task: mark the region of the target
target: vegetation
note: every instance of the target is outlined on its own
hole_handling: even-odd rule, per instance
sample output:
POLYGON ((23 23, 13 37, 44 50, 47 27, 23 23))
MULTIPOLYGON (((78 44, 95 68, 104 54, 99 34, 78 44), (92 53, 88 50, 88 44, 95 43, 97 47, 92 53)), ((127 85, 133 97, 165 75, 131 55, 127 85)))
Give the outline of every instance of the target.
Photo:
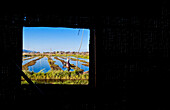
MULTIPOLYGON (((71 68, 75 70, 81 71, 81 73, 85 70, 78 68, 80 67, 76 67, 74 64, 70 64, 71 68)), ((58 58, 59 57, 54 57, 55 59, 61 61, 63 65, 67 63, 63 60, 58 58)))
POLYGON ((42 56, 38 58, 25 64, 26 65, 22 65, 22 70, 28 70, 28 66, 31 66, 35 64, 37 60, 39 60, 45 56, 42 56))
MULTIPOLYGON (((89 59, 89 55, 82 55, 68 54, 52 54, 52 56, 63 57, 74 56, 72 57, 80 58, 89 59)), ((23 55, 23 57, 27 57, 32 56, 30 57, 43 56, 49 56, 47 55, 39 54, 41 55, 37 54, 32 54, 30 55, 23 55)))
POLYGON ((55 64, 55 60, 54 62, 51 57, 48 56, 48 62, 50 66, 51 69, 54 70, 62 70, 59 66, 55 64))
POLYGON ((88 66, 89 66, 89 62, 85 63, 81 65, 88 66))
MULTIPOLYGON (((84 70, 77 67, 73 64, 70 64, 72 69, 74 69, 75 70, 71 72, 69 71, 64 71, 57 65, 55 63, 49 55, 45 55, 48 59, 48 62, 51 68, 51 70, 45 73, 44 74, 43 69, 39 72, 37 73, 28 71, 28 66, 34 65, 36 62, 38 60, 44 57, 44 55, 37 57, 40 57, 22 66, 22 69, 25 74, 34 82, 32 83, 41 84, 59 84, 76 85, 88 85, 89 83, 89 71, 84 72, 84 70)), ((65 58, 69 56, 71 56, 81 58, 89 58, 89 55, 72 55, 64 54, 60 55, 58 54, 56 54, 51 56, 55 56, 54 58, 57 60, 61 61, 63 65, 67 63, 63 60, 58 58, 59 57, 65 58)), ((83 60, 78 60, 79 61, 84 63, 81 65, 89 66, 89 62, 87 62, 83 60)), ((26 80, 22 77, 21 78, 21 84, 28 84, 26 80)), ((77 61, 77 59, 75 58, 71 58, 71 60, 76 61, 77 61)), ((33 58, 37 56, 36 55, 35 55, 31 57, 33 58)))
POLYGON ((37 57, 35 56, 31 57, 21 60, 23 61, 31 59, 37 57))
POLYGON ((54 57, 55 59, 60 61, 61 62, 63 63, 61 64, 67 63, 63 60, 58 58, 59 57, 54 57))
POLYGON ((80 55, 70 54, 72 55, 66 54, 56 54, 52 56, 54 56, 62 57, 65 56, 65 57, 72 56, 78 58, 76 57, 80 58, 89 59, 89 55, 80 55))
MULTIPOLYGON (((89 82, 89 72, 87 72, 83 74, 82 75, 81 71, 77 70, 71 71, 73 72, 58 70, 51 70, 46 73, 45 73, 41 71, 37 73, 32 72, 25 70, 23 70, 24 72, 28 77, 29 78, 35 83, 38 84, 64 84, 71 85, 69 84, 83 85, 87 85, 89 82)), ((21 78, 21 84, 28 84, 22 76, 21 78)))
POLYGON ((81 65, 88 66, 89 66, 89 62, 82 60, 78 59, 78 60, 74 58, 70 58, 72 59, 70 60, 77 61, 85 63, 81 65))

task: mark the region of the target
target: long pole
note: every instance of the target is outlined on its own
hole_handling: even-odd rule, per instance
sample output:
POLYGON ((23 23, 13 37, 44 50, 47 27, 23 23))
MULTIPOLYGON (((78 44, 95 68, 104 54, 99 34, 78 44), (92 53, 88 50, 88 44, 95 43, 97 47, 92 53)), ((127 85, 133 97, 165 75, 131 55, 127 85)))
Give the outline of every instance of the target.
MULTIPOLYGON (((83 37, 84 31, 84 27, 83 30, 81 40, 80 46, 78 50, 77 57, 76 68, 77 70, 78 62, 78 55, 81 48, 83 37)), ((81 68, 80 67, 80 69, 81 69, 81 68)))

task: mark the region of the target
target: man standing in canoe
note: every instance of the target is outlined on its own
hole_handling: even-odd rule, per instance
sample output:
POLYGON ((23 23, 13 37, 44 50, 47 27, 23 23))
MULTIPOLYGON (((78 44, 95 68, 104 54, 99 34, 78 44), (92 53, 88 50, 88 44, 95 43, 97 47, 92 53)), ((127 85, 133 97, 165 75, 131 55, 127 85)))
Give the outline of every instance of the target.
POLYGON ((68 70, 69 72, 70 70, 70 63, 69 56, 67 59, 66 66, 68 70))

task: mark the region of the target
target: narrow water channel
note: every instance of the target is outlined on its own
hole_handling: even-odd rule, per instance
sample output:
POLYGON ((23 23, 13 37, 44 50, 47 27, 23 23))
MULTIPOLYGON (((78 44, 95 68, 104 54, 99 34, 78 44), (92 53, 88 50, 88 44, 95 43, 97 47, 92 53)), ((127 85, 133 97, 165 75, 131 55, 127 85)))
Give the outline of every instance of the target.
POLYGON ((33 60, 38 59, 40 57, 37 57, 27 60, 22 61, 22 65, 24 65, 29 62, 33 60))
MULTIPOLYGON (((89 67, 87 66, 81 65, 84 63, 79 61, 78 62, 78 66, 79 68, 84 70, 84 72, 87 71, 89 71, 89 67)), ((76 63, 77 61, 70 60, 70 64, 74 64, 76 67, 76 63)), ((67 59, 65 59, 59 58, 65 61, 67 61, 67 59)), ((82 60, 84 60, 83 58, 82 60)), ((72 56, 72 58, 73 58, 73 57, 72 56)), ((74 56, 74 58, 75 58, 75 57, 74 56)))
POLYGON ((50 69, 51 71, 51 69, 48 62, 48 58, 46 57, 45 57, 41 59, 36 61, 35 65, 29 66, 28 69, 30 71, 35 71, 33 72, 37 73, 41 70, 43 69, 44 74, 45 73, 49 71, 50 69))
MULTIPOLYGON (((57 60, 53 57, 52 56, 52 60, 56 62, 54 63, 59 66, 63 71, 67 70, 67 68, 64 68, 62 63, 60 62, 62 61, 57 60)), ((74 69, 70 69, 70 71, 74 71, 74 69)))
MULTIPOLYGON (((42 58, 41 59, 36 61, 35 65, 29 66, 28 65, 28 70, 31 71, 35 71, 33 72, 37 73, 42 70, 44 71, 41 71, 45 73, 52 69, 50 67, 50 66, 48 62, 48 58, 46 57, 42 58)), ((54 62, 55 60, 55 64, 59 66, 63 71, 67 70, 67 68, 63 67, 63 63, 62 65, 61 61, 58 60, 53 57, 51 57, 54 62)), ((79 68, 84 70, 84 72, 87 71, 89 71, 89 67, 87 66, 81 65, 84 63, 79 61, 78 62, 78 66, 79 68)), ((31 59, 23 61, 22 64, 23 65, 24 65, 29 62, 38 58, 40 57, 36 57, 31 59)), ((74 64, 76 67, 76 63, 77 61, 70 60, 70 64, 74 64)), ((88 62, 90 60, 88 59, 79 58, 80 60, 84 60, 88 62)), ((64 59, 60 57, 57 58, 64 60, 65 61, 67 61, 67 59, 64 59)), ((70 69, 70 71, 74 71, 74 69, 70 69)), ((71 57, 74 58, 76 57, 71 57)))

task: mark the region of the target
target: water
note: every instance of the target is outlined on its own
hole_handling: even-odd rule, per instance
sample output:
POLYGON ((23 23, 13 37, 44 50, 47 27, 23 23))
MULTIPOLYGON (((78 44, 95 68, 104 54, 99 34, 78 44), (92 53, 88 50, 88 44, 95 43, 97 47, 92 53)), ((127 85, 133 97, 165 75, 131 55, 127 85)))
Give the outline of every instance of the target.
MULTIPOLYGON (((89 71, 89 67, 87 66, 82 65, 83 63, 84 62, 80 62, 78 61, 78 66, 79 68, 84 70, 85 71, 89 71)), ((70 64, 74 64, 76 67, 76 63, 77 61, 74 61, 70 60, 70 64)), ((67 59, 65 59, 59 58, 65 61, 67 61, 67 59)), ((80 59, 85 60, 83 58, 80 59)))
POLYGON ((28 60, 22 61, 22 65, 24 65, 29 62, 38 58, 40 57, 36 57, 28 60))
MULTIPOLYGON (((60 62, 62 61, 57 60, 53 57, 52 56, 52 60, 57 62, 54 63, 59 66, 63 71, 67 70, 67 68, 64 68, 62 63, 60 62)), ((74 71, 74 69, 70 69, 70 71, 74 71)), ((58 58, 61 59, 63 58, 58 58)))
POLYGON ((83 61, 89 62, 89 59, 79 58, 77 59, 81 60, 85 60, 83 61))
MULTIPOLYGON (((79 58, 78 57, 79 60, 83 60, 87 62, 89 62, 89 59, 79 58)), ((69 57, 76 59, 78 58, 71 56, 69 57)))
MULTIPOLYGON (((49 71, 50 69, 51 71, 51 69, 48 62, 48 58, 46 57, 45 57, 41 59, 36 61, 35 65, 29 66, 28 65, 28 70, 31 71, 35 71, 33 72, 37 73, 41 70, 44 69, 43 72, 45 73, 49 71)), ((58 60, 57 60, 53 57, 52 56, 52 60, 56 62, 54 63, 59 66, 61 69, 65 71, 66 70, 68 69, 66 68, 64 68, 62 63, 58 60)), ((89 67, 87 66, 82 65, 83 63, 84 62, 80 62, 78 61, 78 67, 84 70, 85 71, 89 71, 89 67)), ((37 57, 27 60, 23 61, 22 64, 23 65, 24 65, 29 62, 38 58, 39 57, 37 57)), ((74 64, 76 67, 76 63, 77 61, 74 61, 70 60, 70 64, 74 64)), ((87 61, 88 63, 89 59, 78 58, 78 59, 87 61)), ((66 61, 68 60, 66 59, 62 59, 62 58, 58 57, 58 58, 63 60, 66 61)), ((74 69, 70 69, 70 71, 74 71, 74 69)), ((76 58, 74 57, 73 57, 71 58, 76 58)))
POLYGON ((30 71, 35 71, 33 72, 37 73, 41 70, 44 69, 43 72, 45 73, 49 71, 50 69, 51 71, 51 69, 48 62, 48 58, 46 57, 45 57, 41 59, 36 61, 35 65, 29 66, 28 69, 30 71))
POLYGON ((31 56, 27 56, 29 57, 24 57, 23 59, 31 58, 31 56))
MULTIPOLYGON (((78 65, 79 68, 84 70, 85 71, 89 71, 89 67, 83 65, 82 66, 83 62, 79 62, 78 60, 78 65)), ((74 64, 76 67, 76 63, 77 61, 72 61, 71 59, 70 64, 74 64)))

